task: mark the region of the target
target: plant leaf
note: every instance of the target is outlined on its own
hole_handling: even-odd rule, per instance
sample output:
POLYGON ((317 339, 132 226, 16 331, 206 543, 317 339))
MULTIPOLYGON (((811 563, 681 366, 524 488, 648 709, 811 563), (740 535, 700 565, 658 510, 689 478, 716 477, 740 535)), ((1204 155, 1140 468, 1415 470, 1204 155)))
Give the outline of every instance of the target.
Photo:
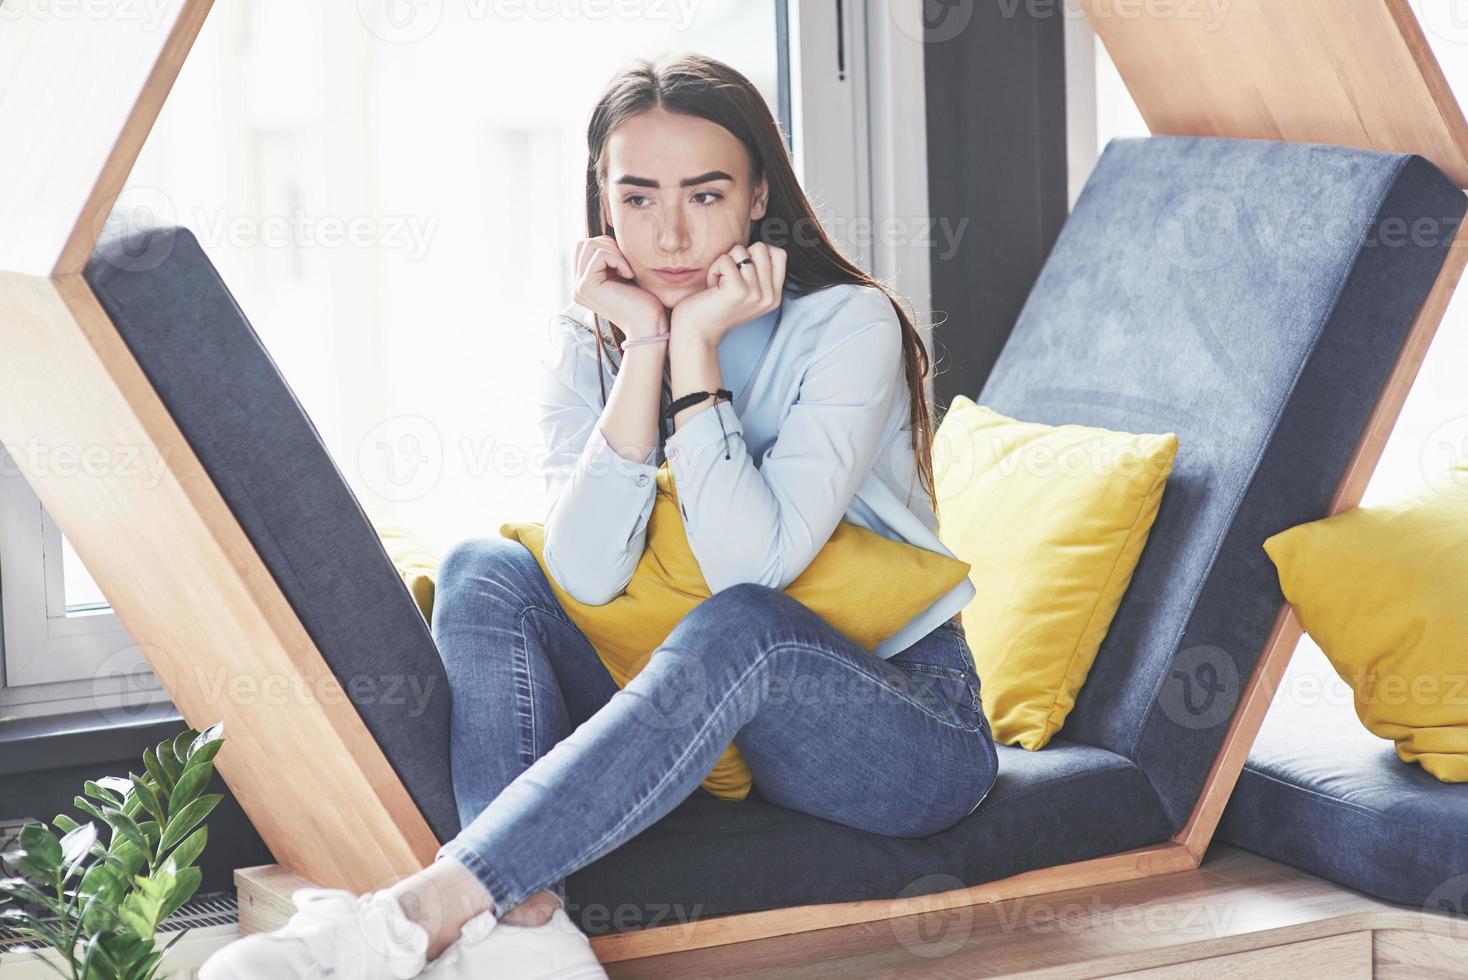
POLYGON ((168 811, 170 815, 177 813, 196 798, 209 782, 214 770, 212 763, 204 762, 191 766, 182 773, 168 799, 168 811))
POLYGON ((167 775, 169 781, 167 787, 171 791, 172 786, 182 772, 182 766, 172 751, 172 739, 165 739, 155 747, 155 756, 159 764, 167 775))
POLYGON ((52 822, 56 826, 60 828, 65 833, 75 830, 79 825, 77 821, 66 814, 62 813, 56 815, 52 822))
POLYGON ((17 841, 23 854, 13 860, 7 856, 7 862, 15 864, 20 870, 48 880, 54 876, 62 861, 62 851, 60 843, 55 834, 42 823, 29 823, 22 827, 17 837, 17 841))
POLYGON ((110 823, 100 810, 91 802, 87 800, 82 796, 79 795, 74 797, 74 805, 93 818, 98 822, 110 827, 110 823))
POLYGON ((190 746, 199 734, 197 730, 190 728, 175 736, 171 744, 171 748, 178 763, 181 771, 187 767, 189 761, 188 756, 190 746))
POLYGON ((159 762, 153 748, 150 747, 144 750, 143 759, 146 772, 153 782, 156 793, 169 793, 173 786, 173 779, 169 777, 159 762))
POLYGON ((146 811, 161 824, 166 820, 159 797, 152 787, 143 776, 130 772, 129 776, 135 793, 146 811))
POLYGON ((96 781, 100 786, 116 793, 125 800, 132 787, 129 779, 123 777, 111 776, 98 778, 96 781))
POLYGON ((96 842, 98 834, 96 824, 91 821, 68 832, 60 841, 65 874, 63 879, 70 878, 80 868, 92 849, 92 845, 96 842))
POLYGON ((189 765, 196 765, 202 762, 210 762, 216 757, 223 745, 222 740, 213 740, 199 745, 191 752, 189 765))
POLYGON ((127 875, 124 881, 129 881, 149 862, 151 855, 132 841, 124 839, 120 844, 112 849, 112 853, 123 861, 127 869, 127 875))
POLYGON ((117 915, 114 907, 124 891, 120 878, 101 887, 94 883, 99 889, 88 897, 81 914, 81 922, 84 930, 89 934, 95 934, 105 929, 113 929, 117 921, 117 915))
POLYGON ((109 788, 102 786, 100 782, 95 780, 85 780, 83 790, 84 794, 104 804, 119 808, 124 804, 125 796, 116 792, 109 788))
POLYGON ((200 761, 195 756, 201 751, 210 751, 210 756, 205 761, 210 761, 222 745, 224 724, 222 720, 208 727, 195 738, 189 748, 189 763, 200 761))
POLYGON ((103 814, 114 831, 112 841, 113 847, 115 851, 119 835, 134 844, 147 855, 151 854, 151 847, 147 839, 133 819, 116 808, 104 807, 103 814))
POLYGON ((188 867, 179 871, 176 877, 174 886, 164 903, 159 921, 165 919, 191 898, 197 890, 201 882, 202 876, 202 870, 196 867, 188 867))
POLYGON ((13 906, 0 911, 0 920, 6 923, 9 928, 32 938, 36 938, 59 950, 63 947, 63 940, 51 923, 22 908, 13 906))
POLYGON ((207 841, 208 828, 205 824, 187 836, 169 855, 179 869, 184 869, 192 865, 204 848, 207 841))
POLYGON ((161 852, 168 850, 204 819, 224 796, 216 793, 203 796, 191 802, 169 820, 159 846, 161 852))

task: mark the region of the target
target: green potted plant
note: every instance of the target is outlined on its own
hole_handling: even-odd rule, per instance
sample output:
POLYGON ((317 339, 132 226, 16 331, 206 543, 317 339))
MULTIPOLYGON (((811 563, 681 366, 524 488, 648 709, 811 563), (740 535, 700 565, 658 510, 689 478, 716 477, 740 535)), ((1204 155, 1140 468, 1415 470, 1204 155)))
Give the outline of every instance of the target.
POLYGON ((36 949, 31 952, 69 980, 152 980, 166 951, 188 932, 183 929, 161 950, 154 941, 159 923, 194 895, 202 876, 195 864, 208 839, 204 820, 223 794, 202 794, 214 771, 213 760, 223 743, 222 722, 200 732, 190 729, 143 752, 143 774, 88 780, 74 801, 87 823, 58 813, 51 828, 40 822, 23 827, 15 846, 0 856, 0 865, 12 876, 0 879, 0 923, 58 952, 65 971, 36 949), (104 844, 100 828, 108 831, 104 844))

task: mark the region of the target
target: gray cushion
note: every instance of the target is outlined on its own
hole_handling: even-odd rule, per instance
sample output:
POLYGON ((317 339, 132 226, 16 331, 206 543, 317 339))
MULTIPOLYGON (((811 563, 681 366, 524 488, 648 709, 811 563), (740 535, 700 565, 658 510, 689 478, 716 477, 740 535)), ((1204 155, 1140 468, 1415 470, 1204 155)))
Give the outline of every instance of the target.
POLYGON ((1324 515, 1403 340, 1434 281, 1465 205, 1464 194, 1421 157, 1317 145, 1217 138, 1152 137, 1111 142, 1077 202, 978 401, 1024 420, 1179 434, 1179 451, 1148 545, 1063 732, 1074 740, 1106 748, 1138 764, 1157 791, 1173 832, 1184 826, 1283 599, 1261 542, 1277 531, 1324 515), (1418 235, 1402 235, 1423 218, 1418 235))
POLYGON ((194 236, 182 227, 124 231, 100 241, 85 269, 85 277, 202 464, 436 835, 443 839, 459 831, 447 756, 450 690, 432 636, 375 531, 334 464, 316 430, 194 236))
POLYGON ((743 912, 820 903, 883 899, 938 892, 999 879, 1027 870, 1126 850, 1166 838, 1166 822, 1155 796, 1137 767, 1113 753, 1057 738, 1041 752, 1000 745, 998 778, 979 809, 947 830, 922 838, 897 838, 868 833, 779 807, 755 797, 736 803, 718 799, 700 789, 656 825, 566 879, 572 915, 589 934, 614 931, 606 910, 616 910, 616 930, 743 912))
POLYGON ((1361 724, 1348 698, 1334 696, 1343 686, 1317 647, 1303 643, 1270 709, 1218 828, 1217 838, 1389 901, 1468 914, 1468 784, 1442 782, 1416 764, 1400 760, 1391 741, 1376 737, 1361 724))

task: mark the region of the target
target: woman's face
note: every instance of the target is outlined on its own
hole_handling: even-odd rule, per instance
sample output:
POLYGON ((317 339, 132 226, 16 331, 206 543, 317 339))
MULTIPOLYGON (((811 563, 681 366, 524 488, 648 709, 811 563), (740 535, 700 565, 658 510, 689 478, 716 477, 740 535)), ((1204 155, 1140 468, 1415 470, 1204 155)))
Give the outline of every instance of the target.
POLYGON ((743 144, 724 127, 699 117, 673 113, 658 107, 624 120, 607 136, 607 178, 603 217, 633 270, 637 285, 655 295, 669 310, 685 297, 705 289, 710 265, 737 244, 748 244, 753 222, 766 214, 767 180, 749 184, 750 158, 743 144), (671 273, 678 270, 692 270, 680 276, 671 273))

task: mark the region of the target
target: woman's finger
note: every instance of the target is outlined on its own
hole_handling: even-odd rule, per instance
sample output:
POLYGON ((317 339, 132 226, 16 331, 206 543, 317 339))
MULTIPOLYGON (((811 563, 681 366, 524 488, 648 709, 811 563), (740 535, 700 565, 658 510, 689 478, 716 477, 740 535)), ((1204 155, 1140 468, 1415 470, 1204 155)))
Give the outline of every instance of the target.
POLYGON ((744 260, 753 258, 746 247, 741 244, 735 244, 728 254, 734 263, 742 281, 754 293, 758 294, 758 272, 755 264, 744 260))
POLYGON ((706 284, 709 289, 723 284, 726 280, 730 282, 742 282, 741 270, 735 267, 735 261, 727 252, 715 260, 710 267, 706 284))
POLYGON ((633 275, 630 266, 617 250, 598 244, 595 254, 595 261, 598 268, 608 268, 614 270, 622 279, 632 279, 633 275))
POLYGON ((761 242, 755 242, 749 249, 749 254, 754 263, 753 267, 757 272, 757 284, 761 309, 766 312, 772 308, 771 304, 774 296, 773 273, 771 255, 767 246, 761 242))

